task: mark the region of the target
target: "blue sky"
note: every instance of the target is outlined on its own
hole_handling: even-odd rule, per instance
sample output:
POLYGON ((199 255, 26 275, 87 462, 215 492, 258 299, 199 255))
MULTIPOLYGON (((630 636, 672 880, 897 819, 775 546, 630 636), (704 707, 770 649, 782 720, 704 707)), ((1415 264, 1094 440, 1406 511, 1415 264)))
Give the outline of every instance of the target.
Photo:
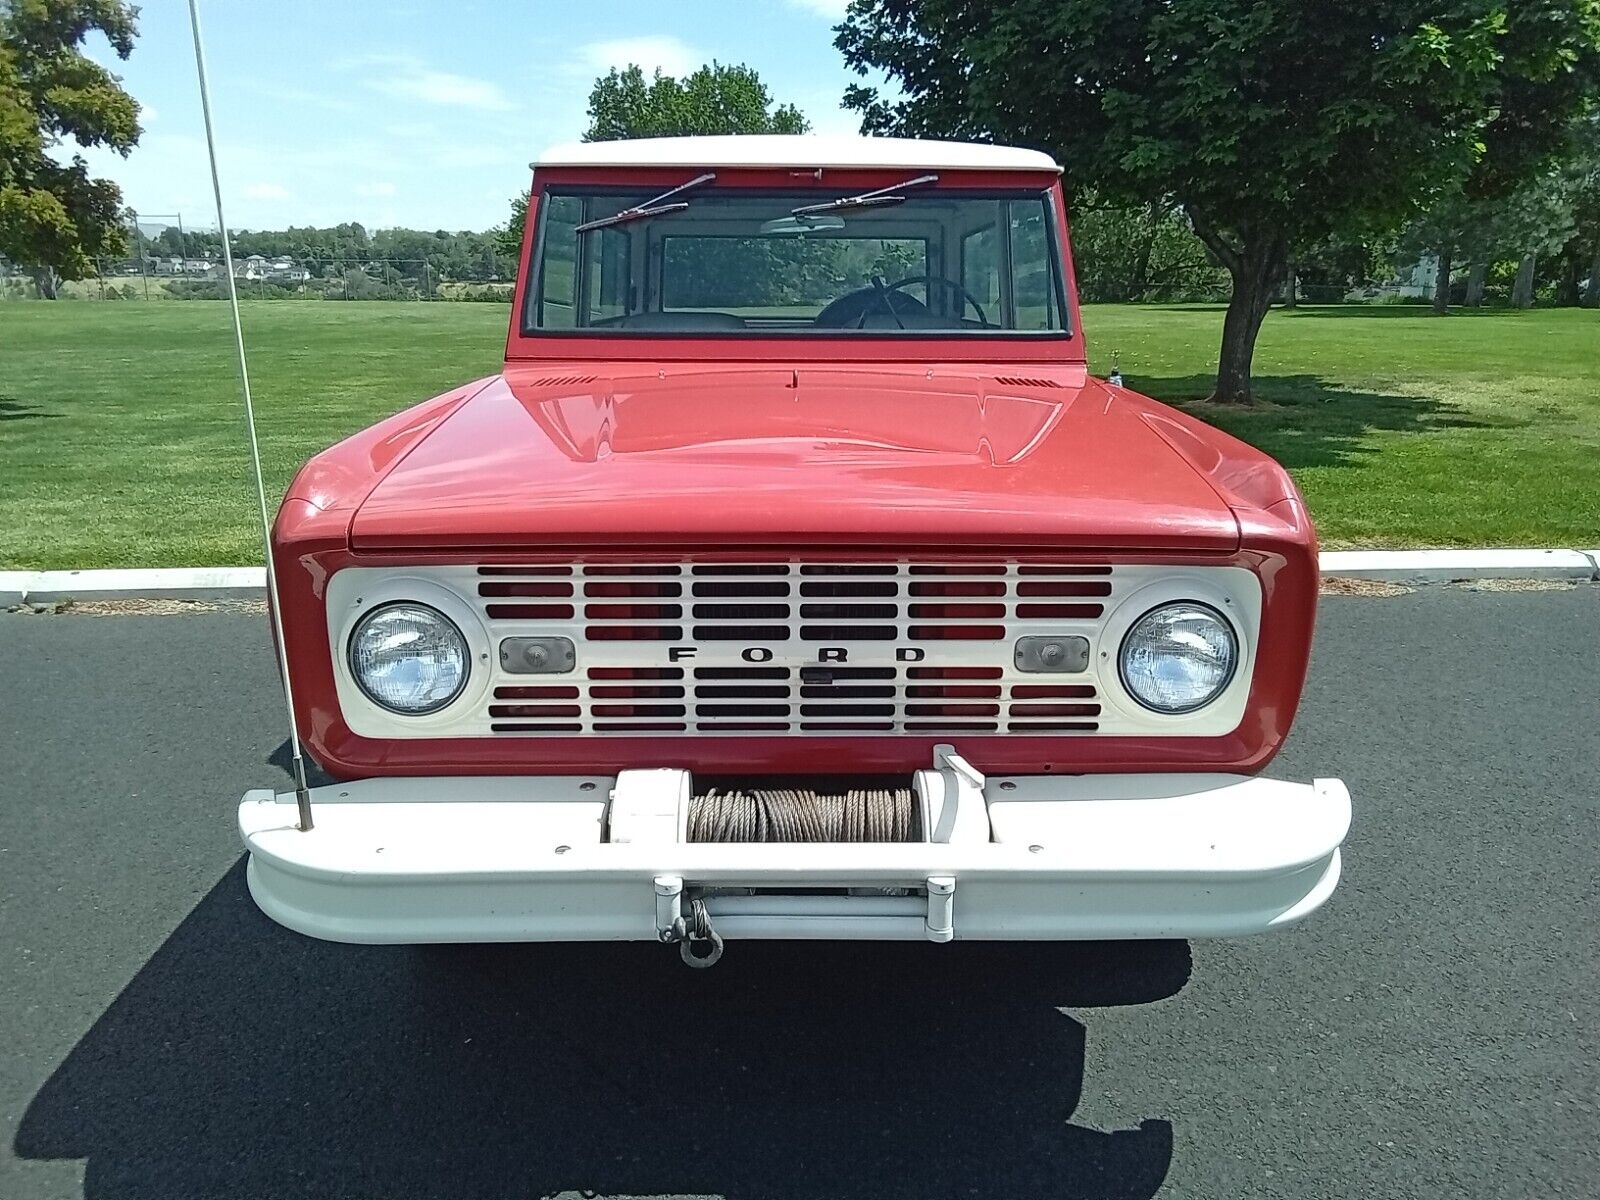
MULTIPOLYGON (((202 11, 228 219, 235 227, 268 228, 358 220, 371 227, 485 228, 504 220, 509 196, 527 185, 527 164, 543 147, 581 136, 588 90, 597 74, 629 62, 679 75, 710 60, 754 66, 777 101, 798 104, 818 132, 855 132, 857 121, 837 106, 851 75, 831 41, 847 0, 603 0, 599 3, 432 0, 273 0, 203 0, 202 11)), ((143 108, 144 137, 128 159, 99 151, 86 154, 95 173, 119 182, 126 202, 145 215, 182 213, 185 225, 213 227, 214 218, 185 0, 144 0, 135 51, 124 63, 102 41, 88 45, 91 55, 118 73, 143 108)))

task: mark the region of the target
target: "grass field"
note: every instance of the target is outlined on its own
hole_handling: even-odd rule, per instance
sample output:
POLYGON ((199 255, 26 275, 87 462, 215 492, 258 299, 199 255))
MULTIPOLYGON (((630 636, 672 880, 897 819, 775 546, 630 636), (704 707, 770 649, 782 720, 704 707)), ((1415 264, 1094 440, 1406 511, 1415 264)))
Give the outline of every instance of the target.
MULTIPOLYGON (((1085 328, 1095 369, 1103 374, 1116 350, 1129 385, 1213 420, 1278 457, 1298 478, 1328 545, 1600 545, 1600 313, 1573 310, 1466 315, 1440 320, 1406 307, 1308 308, 1269 316, 1255 360, 1261 403, 1249 411, 1218 411, 1198 402, 1209 386, 1222 313, 1213 307, 1149 308, 1102 306, 1085 311, 1085 328)), ((260 560, 227 309, 222 303, 11 303, 0 303, 0 568, 235 564, 260 560)), ((245 321, 269 486, 279 490, 308 454, 384 415, 497 367, 508 309, 490 304, 281 302, 246 304, 245 321)))

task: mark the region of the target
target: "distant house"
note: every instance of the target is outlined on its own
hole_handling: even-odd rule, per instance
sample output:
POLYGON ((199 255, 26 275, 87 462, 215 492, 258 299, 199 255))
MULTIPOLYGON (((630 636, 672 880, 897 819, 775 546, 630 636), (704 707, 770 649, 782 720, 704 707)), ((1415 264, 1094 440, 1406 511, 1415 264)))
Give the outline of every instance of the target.
POLYGON ((270 259, 258 253, 234 261, 234 277, 247 281, 266 281, 299 285, 310 279, 310 271, 306 268, 295 264, 291 257, 281 256, 270 259))
POLYGON ((181 269, 183 273, 197 275, 204 275, 212 270, 213 262, 207 258, 188 258, 182 260, 181 269))
POLYGON ((1403 296, 1422 299, 1431 298, 1436 284, 1439 263, 1436 256, 1430 254, 1422 256, 1418 262, 1400 270, 1398 282, 1393 290, 1403 296))
POLYGON ((1432 297, 1436 281, 1438 261, 1434 255, 1423 255, 1416 263, 1398 266, 1393 279, 1375 284, 1370 283, 1352 291, 1346 298, 1355 301, 1370 300, 1383 297, 1401 297, 1418 300, 1425 300, 1432 297))

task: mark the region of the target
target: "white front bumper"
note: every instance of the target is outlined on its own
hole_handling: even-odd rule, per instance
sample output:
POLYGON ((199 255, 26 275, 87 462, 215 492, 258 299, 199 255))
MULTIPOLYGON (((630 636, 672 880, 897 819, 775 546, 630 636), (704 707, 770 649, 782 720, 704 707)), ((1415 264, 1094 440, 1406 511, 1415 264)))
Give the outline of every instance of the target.
POLYGON ((1339 880, 1341 846, 1351 819, 1349 792, 1334 778, 1303 785, 1237 775, 1140 775, 989 777, 979 792, 989 820, 986 841, 889 844, 655 844, 602 842, 609 777, 520 777, 381 779, 313 789, 314 829, 299 831, 293 793, 248 792, 238 808, 252 894, 264 912, 285 926, 319 938, 357 943, 658 939, 658 880, 681 880, 685 897, 703 896, 718 933, 727 938, 863 938, 1058 939, 1205 937, 1255 933, 1295 922, 1324 903, 1339 880), (943 938, 930 924, 930 877, 937 892, 954 880, 943 938))

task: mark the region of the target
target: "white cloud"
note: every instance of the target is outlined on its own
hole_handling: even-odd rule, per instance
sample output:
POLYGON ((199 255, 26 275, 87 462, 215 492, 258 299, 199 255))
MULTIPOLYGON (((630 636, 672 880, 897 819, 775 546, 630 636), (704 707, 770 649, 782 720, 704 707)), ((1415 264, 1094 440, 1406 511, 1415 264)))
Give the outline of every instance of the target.
POLYGON ((512 111, 516 106, 499 85, 483 78, 436 70, 415 55, 385 53, 361 55, 337 60, 330 64, 336 71, 364 73, 366 86, 374 91, 397 98, 414 100, 435 106, 464 108, 482 111, 512 111))
POLYGON ((648 77, 657 69, 668 75, 682 76, 692 72, 707 61, 706 56, 680 39, 670 35, 648 35, 644 36, 597 41, 581 46, 578 51, 581 62, 586 68, 603 73, 614 67, 622 69, 636 63, 648 77))
POLYGON ((147 127, 159 120, 159 112, 155 105, 145 102, 140 102, 139 118, 142 126, 147 127))
POLYGON ((801 9, 836 23, 843 21, 850 0, 786 0, 791 7, 801 9))
POLYGON ((497 84, 484 80, 431 69, 408 63, 398 63, 391 67, 383 68, 386 77, 368 80, 369 86, 375 90, 392 96, 417 100, 434 105, 474 109, 484 111, 509 111, 516 106, 497 84))
POLYGON ((365 110, 353 99, 323 94, 298 87, 285 85, 276 81, 264 82, 244 77, 233 85, 270 98, 279 105, 313 107, 335 112, 355 114, 365 110))
POLYGON ((398 190, 394 182, 384 181, 375 181, 367 183, 358 184, 355 189, 355 194, 362 197, 369 198, 391 197, 396 195, 398 190))
POLYGON ((245 185, 240 192, 242 197, 249 200, 286 200, 290 198, 290 192, 280 184, 265 182, 257 182, 245 185))

